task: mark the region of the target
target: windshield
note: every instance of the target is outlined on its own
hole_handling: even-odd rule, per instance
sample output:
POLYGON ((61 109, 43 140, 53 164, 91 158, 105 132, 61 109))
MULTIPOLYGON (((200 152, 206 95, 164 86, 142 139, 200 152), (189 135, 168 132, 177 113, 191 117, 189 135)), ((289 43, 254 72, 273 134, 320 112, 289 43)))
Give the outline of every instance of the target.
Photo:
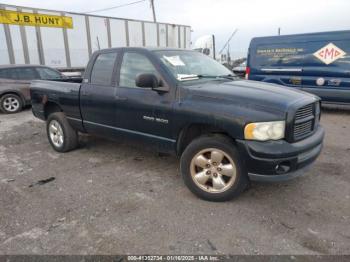
POLYGON ((155 51, 155 53, 172 73, 177 80, 181 81, 185 81, 198 79, 202 77, 213 77, 233 76, 232 72, 222 65, 216 61, 209 57, 200 53, 193 51, 174 50, 168 51, 155 51))

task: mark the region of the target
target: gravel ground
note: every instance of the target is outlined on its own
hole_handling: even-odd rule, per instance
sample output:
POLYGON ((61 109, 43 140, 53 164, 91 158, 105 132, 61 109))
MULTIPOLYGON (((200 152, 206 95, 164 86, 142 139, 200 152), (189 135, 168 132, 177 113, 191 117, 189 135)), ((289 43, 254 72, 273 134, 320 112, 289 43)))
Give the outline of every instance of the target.
POLYGON ((308 175, 286 183, 276 184, 254 184, 236 200, 223 203, 214 203, 202 201, 190 193, 184 185, 179 174, 179 161, 176 157, 161 155, 126 141, 113 142, 84 135, 82 148, 62 155, 53 151, 47 140, 44 123, 34 118, 29 110, 13 115, 0 115, 0 254, 193 254, 350 254, 350 108, 323 108, 322 123, 327 131, 323 152, 308 175), (52 177, 56 179, 44 184, 38 182, 52 177))

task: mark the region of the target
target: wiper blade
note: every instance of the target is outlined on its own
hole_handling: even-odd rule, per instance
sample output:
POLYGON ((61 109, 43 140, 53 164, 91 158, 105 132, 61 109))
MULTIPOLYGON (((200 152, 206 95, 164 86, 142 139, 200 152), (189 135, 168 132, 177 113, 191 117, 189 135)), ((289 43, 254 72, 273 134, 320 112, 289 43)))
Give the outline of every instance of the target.
POLYGON ((197 76, 199 75, 192 74, 178 74, 177 79, 181 81, 186 80, 191 80, 200 78, 197 76))
POLYGON ((213 75, 202 75, 200 74, 196 76, 199 78, 217 78, 217 76, 213 75))
POLYGON ((235 79, 235 76, 231 74, 227 74, 229 75, 197 75, 198 78, 211 78, 215 79, 220 78, 228 79, 232 80, 235 79))
POLYGON ((231 74, 227 74, 229 75, 220 75, 216 77, 221 78, 232 79, 230 80, 235 79, 236 76, 231 74))
POLYGON ((217 76, 213 75, 209 75, 193 74, 178 74, 178 79, 181 80, 190 80, 202 78, 217 78, 217 76))
POLYGON ((222 78, 229 79, 231 80, 235 78, 235 76, 231 74, 225 75, 207 75, 197 74, 199 75, 193 74, 189 74, 187 75, 178 75, 178 79, 181 80, 192 80, 202 78, 208 78, 215 79, 222 78))

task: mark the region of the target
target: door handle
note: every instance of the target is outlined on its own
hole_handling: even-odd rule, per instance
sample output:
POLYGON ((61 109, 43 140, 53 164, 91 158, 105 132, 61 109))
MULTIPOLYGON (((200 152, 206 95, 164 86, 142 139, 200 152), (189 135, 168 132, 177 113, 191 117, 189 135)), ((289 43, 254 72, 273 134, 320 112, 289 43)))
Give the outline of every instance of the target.
POLYGON ((115 99, 121 101, 125 101, 128 99, 126 97, 122 97, 117 95, 116 94, 115 99))

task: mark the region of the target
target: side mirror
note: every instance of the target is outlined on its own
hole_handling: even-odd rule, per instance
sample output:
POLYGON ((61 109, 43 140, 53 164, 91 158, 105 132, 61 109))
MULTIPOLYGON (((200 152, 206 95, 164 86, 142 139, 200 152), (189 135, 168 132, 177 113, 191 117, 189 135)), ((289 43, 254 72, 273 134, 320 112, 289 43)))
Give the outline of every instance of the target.
POLYGON ((153 74, 149 74, 148 73, 144 74, 138 74, 135 80, 136 86, 139 87, 146 88, 150 88, 154 89, 158 88, 160 83, 159 82, 158 78, 153 74))

